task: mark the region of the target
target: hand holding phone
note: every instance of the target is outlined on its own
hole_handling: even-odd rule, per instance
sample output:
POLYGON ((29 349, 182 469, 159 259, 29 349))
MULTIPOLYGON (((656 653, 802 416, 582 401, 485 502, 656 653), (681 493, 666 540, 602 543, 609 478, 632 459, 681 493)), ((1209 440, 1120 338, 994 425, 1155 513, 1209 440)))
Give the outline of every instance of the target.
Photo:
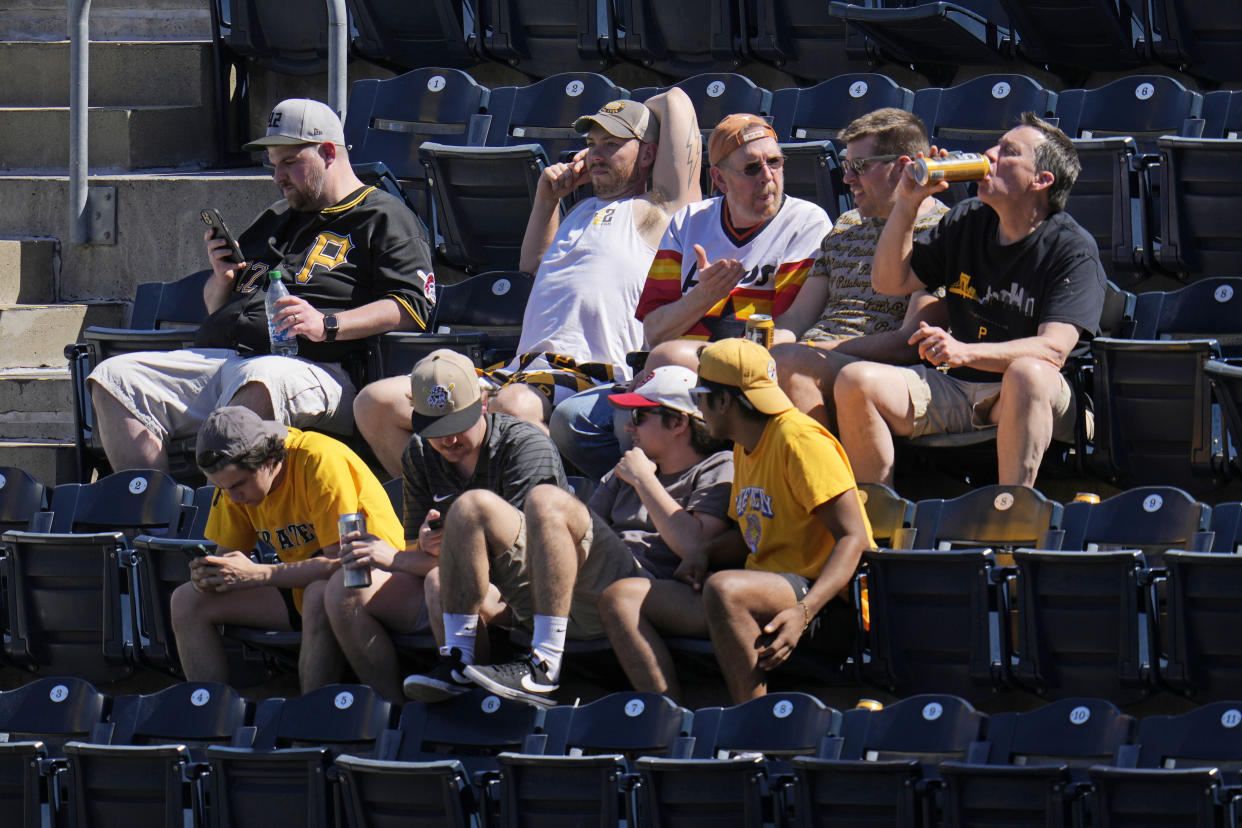
POLYGON ((428 529, 433 530, 438 530, 443 528, 444 522, 444 516, 439 516, 427 522, 428 529))
POLYGON ((213 230, 213 238, 221 238, 227 242, 234 262, 241 263, 245 258, 236 240, 227 227, 218 209, 214 208, 208 208, 201 211, 200 216, 203 222, 213 230))

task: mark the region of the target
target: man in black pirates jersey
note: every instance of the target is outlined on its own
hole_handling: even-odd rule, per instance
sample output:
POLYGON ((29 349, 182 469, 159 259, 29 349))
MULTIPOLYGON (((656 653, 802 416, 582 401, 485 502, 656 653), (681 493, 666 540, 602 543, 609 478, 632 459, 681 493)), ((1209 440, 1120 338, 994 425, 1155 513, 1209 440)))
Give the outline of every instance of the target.
POLYGON ((285 197, 264 211, 237 239, 247 261, 235 262, 225 240, 207 237, 207 250, 213 271, 203 291, 209 317, 202 323, 193 349, 120 355, 103 361, 87 378, 101 438, 112 469, 168 468, 167 441, 194 435, 207 415, 221 405, 243 405, 270 421, 349 432, 354 389, 342 364, 361 353, 364 338, 393 330, 425 329, 434 297, 431 256, 422 225, 399 199, 360 182, 350 166, 340 118, 322 102, 292 98, 278 104, 270 115, 266 135, 243 147, 247 150, 266 150, 275 182, 285 197), (279 302, 276 327, 297 339, 297 358, 271 355, 264 298, 273 270, 279 270, 291 295, 279 302))
POLYGON ((924 364, 908 368, 861 361, 842 367, 833 389, 841 439, 859 481, 893 483, 894 437, 996 429, 999 483, 1034 486, 1042 457, 1052 439, 1073 440, 1077 406, 1062 370, 1068 357, 1097 331, 1105 293, 1105 276, 1094 239, 1063 210, 1080 168, 1073 143, 1057 128, 1026 112, 1019 123, 986 152, 992 170, 979 182, 978 197, 958 203, 922 241, 911 236, 919 203, 948 187, 938 180, 920 187, 910 175, 902 175, 894 205, 877 244, 872 270, 872 286, 878 294, 901 295, 917 289, 945 287, 948 326, 921 324, 909 339, 924 364))

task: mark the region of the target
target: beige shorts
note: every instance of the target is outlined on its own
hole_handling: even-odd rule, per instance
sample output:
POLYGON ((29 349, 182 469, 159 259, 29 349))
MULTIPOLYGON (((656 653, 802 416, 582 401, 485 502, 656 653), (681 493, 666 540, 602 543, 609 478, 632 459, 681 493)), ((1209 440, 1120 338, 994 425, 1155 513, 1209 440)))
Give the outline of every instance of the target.
MULTIPOLYGON (((996 424, 989 421, 990 412, 999 397, 1001 382, 972 382, 951 377, 947 373, 921 365, 899 368, 907 384, 914 411, 914 426, 912 438, 932 434, 952 434, 996 428, 996 424)), ((1053 439, 1064 442, 1073 442, 1076 410, 1074 395, 1065 377, 1061 374, 1059 393, 1053 405, 1053 439)))
POLYGON ((240 387, 252 382, 261 383, 269 392, 276 417, 285 424, 300 428, 312 427, 347 435, 352 429, 353 384, 339 365, 315 363, 300 359, 265 355, 245 359, 230 349, 187 349, 164 352, 137 352, 115 356, 101 362, 88 377, 88 381, 97 383, 161 441, 193 437, 210 411, 227 404, 240 387))
MULTIPOLYGON (((592 523, 580 545, 585 559, 579 570, 572 597, 567 634, 570 639, 583 640, 603 638, 605 634, 598 610, 598 598, 610 584, 622 578, 645 574, 643 570, 619 536, 595 514, 591 513, 592 523)), ((526 558, 525 518, 523 514, 517 537, 509 549, 491 559, 489 577, 513 612, 514 620, 530 630, 533 625, 533 595, 526 558)))

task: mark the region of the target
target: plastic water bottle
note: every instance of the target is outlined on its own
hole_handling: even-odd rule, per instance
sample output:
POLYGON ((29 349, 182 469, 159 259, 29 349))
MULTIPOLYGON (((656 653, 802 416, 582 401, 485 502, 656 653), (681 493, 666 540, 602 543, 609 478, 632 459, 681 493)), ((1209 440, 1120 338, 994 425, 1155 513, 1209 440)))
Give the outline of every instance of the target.
POLYGON ((290 295, 288 289, 283 285, 281 272, 277 270, 272 270, 269 275, 270 282, 265 297, 265 303, 269 334, 270 350, 272 355, 295 357, 298 351, 296 336, 290 336, 287 331, 277 333, 275 318, 277 312, 276 303, 279 299, 290 295))

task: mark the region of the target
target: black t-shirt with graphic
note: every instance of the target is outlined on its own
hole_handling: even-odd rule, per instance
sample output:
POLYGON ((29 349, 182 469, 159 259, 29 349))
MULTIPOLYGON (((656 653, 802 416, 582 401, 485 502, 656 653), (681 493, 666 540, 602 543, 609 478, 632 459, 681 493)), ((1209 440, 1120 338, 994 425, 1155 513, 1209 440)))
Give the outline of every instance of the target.
MULTIPOLYGON (((1009 341, 1037 335, 1040 323, 1061 322, 1075 325, 1080 331, 1079 350, 1097 332, 1104 299, 1106 278, 1094 239, 1066 212, 1052 214, 1030 235, 1011 245, 1001 245, 997 238, 999 219, 994 210, 976 197, 959 203, 932 229, 925 242, 914 242, 911 265, 916 276, 931 290, 944 286, 951 334, 964 343, 1009 341)), ((957 367, 949 375, 971 381, 999 381, 1001 374, 957 367)))
MULTIPOLYGON (((354 308, 389 296, 413 315, 419 327, 427 327, 435 289, 426 285, 432 271, 431 253, 420 222, 400 200, 373 187, 363 187, 332 206, 316 212, 293 211, 283 198, 264 211, 241 235, 238 241, 249 267, 235 280, 230 298, 203 322, 194 344, 200 347, 235 348, 244 354, 268 354, 270 349, 264 300, 270 270, 280 269, 287 289, 324 313, 354 308)), ((317 362, 340 362, 345 355, 363 350, 364 340, 315 343, 300 337, 298 356, 317 362)))

